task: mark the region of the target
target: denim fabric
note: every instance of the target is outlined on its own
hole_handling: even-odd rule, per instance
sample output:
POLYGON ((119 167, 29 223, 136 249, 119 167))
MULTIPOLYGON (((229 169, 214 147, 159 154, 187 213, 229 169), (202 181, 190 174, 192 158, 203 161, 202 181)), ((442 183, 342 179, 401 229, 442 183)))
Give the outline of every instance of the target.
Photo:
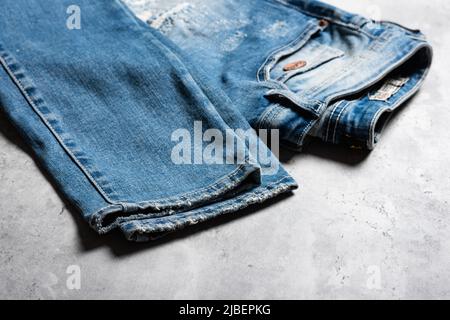
MULTIPOLYGON (((118 228, 131 240, 146 241, 158 234, 167 232, 223 214, 234 212, 255 203, 259 203, 296 188, 296 184, 262 142, 252 133, 260 152, 266 153, 268 161, 262 162, 246 140, 232 129, 249 130, 250 126, 228 97, 210 80, 210 76, 197 69, 188 58, 184 59, 175 47, 154 30, 134 17, 119 0, 2 0, 0 15, 0 106, 29 143, 44 167, 51 175, 62 192, 99 234, 118 228), (173 133, 183 128, 194 138, 197 130, 202 133, 211 128, 229 136, 233 148, 244 145, 243 161, 236 162, 237 153, 215 154, 216 163, 175 164, 172 156, 174 148, 173 133), (74 5, 80 8, 81 29, 67 28, 68 8, 74 5)), ((188 152, 194 155, 210 146, 208 141, 196 141, 188 152)))
POLYGON ((211 76, 213 86, 222 88, 230 97, 234 104, 254 128, 270 128, 279 129, 283 142, 289 147, 300 149, 313 136, 328 142, 346 144, 359 148, 373 149, 384 125, 393 111, 418 90, 427 73, 431 62, 432 50, 420 31, 410 30, 393 23, 373 21, 318 1, 302 0, 279 1, 275 0, 187 0, 169 1, 170 8, 166 1, 142 0, 124 0, 140 18, 169 38, 184 51, 188 53, 193 62, 211 76))

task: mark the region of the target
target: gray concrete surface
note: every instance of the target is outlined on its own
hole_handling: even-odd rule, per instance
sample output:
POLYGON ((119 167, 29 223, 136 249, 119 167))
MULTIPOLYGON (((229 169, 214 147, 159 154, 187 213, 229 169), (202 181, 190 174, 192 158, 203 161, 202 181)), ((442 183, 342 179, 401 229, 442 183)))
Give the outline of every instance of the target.
POLYGON ((51 299, 123 298, 188 299, 219 298, 335 299, 356 298, 369 299, 450 298, 450 57, 450 2, 443 0, 421 1, 362 0, 328 1, 345 9, 376 17, 391 20, 425 31, 434 46, 435 58, 432 70, 422 90, 391 122, 376 150, 366 157, 345 149, 315 144, 301 154, 284 156, 287 160, 286 167, 303 187, 293 196, 259 209, 224 218, 175 235, 156 243, 140 245, 126 242, 119 234, 98 237, 63 201, 30 156, 28 151, 9 124, 2 117, 0 124, 0 298, 51 299), (69 265, 79 265, 81 272, 81 289, 72 291, 66 286, 69 265))

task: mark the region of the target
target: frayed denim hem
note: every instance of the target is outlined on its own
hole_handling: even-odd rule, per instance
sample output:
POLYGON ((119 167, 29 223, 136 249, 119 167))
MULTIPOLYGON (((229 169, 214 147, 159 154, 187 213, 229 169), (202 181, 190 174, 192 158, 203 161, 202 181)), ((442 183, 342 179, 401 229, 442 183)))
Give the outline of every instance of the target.
POLYGON ((287 176, 275 182, 266 185, 260 186, 231 198, 189 211, 176 213, 165 217, 151 218, 129 221, 120 224, 120 229, 128 240, 138 242, 145 242, 158 239, 170 233, 214 218, 219 216, 236 212, 244 209, 252 205, 259 204, 283 194, 297 189, 298 185, 291 177, 287 176))

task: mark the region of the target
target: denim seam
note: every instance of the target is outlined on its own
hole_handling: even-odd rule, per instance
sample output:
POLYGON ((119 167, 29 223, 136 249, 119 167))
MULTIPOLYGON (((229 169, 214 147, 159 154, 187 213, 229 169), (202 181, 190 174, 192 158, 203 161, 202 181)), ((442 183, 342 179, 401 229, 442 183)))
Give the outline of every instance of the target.
MULTIPOLYGON (((309 91, 312 96, 316 94, 325 87, 329 87, 334 84, 349 76, 353 72, 359 68, 366 60, 360 56, 359 57, 354 59, 352 64, 352 68, 348 68, 344 73, 340 73, 339 77, 335 77, 331 75, 320 83, 311 88, 309 91), (332 82, 328 81, 332 78, 332 82)), ((384 75, 378 77, 374 81, 372 77, 368 79, 359 85, 360 90, 359 88, 356 92, 362 91, 363 90, 372 84, 380 80, 389 73, 402 63, 412 56, 412 55, 405 59, 400 63, 396 66, 392 68, 390 65, 396 60, 399 55, 396 51, 394 56, 393 54, 391 61, 386 63, 384 68, 381 69, 389 71, 385 71, 384 75)), ((385 36, 380 36, 369 46, 370 52, 375 51, 374 48, 380 49, 388 44, 390 39, 385 36)), ((339 99, 338 98, 356 91, 354 88, 347 90, 342 90, 341 92, 337 92, 331 97, 327 100, 339 99)), ((404 52, 411 51, 411 48, 410 48, 404 52)))
MULTIPOLYGON (((166 198, 150 201, 139 202, 138 205, 163 205, 167 203, 175 201, 177 199, 189 197, 196 196, 201 193, 206 192, 211 189, 219 190, 219 185, 227 180, 234 179, 235 177, 240 178, 240 172, 251 164, 247 163, 241 165, 234 170, 230 173, 217 180, 217 181, 210 185, 194 191, 181 194, 180 195, 166 198)), ((256 170, 260 170, 256 167, 254 167, 256 170)), ((249 161, 248 159, 245 161, 249 161)))
MULTIPOLYGON (((293 40, 285 45, 279 47, 271 51, 267 56, 263 63, 257 71, 256 77, 258 82, 261 82, 271 80, 276 81, 270 78, 270 71, 272 67, 268 70, 267 70, 271 63, 275 62, 279 60, 279 58, 275 59, 278 54, 284 54, 286 51, 286 55, 290 54, 291 48, 294 52, 302 48, 309 40, 314 33, 319 31, 320 27, 316 23, 312 22, 308 22, 308 25, 303 32, 293 40), (262 73, 263 79, 260 78, 262 73)), ((283 57, 283 55, 280 56, 283 57)))
POLYGON ((373 149, 374 145, 375 145, 374 140, 375 125, 382 113, 387 112, 385 111, 391 112, 395 110, 418 91, 418 90, 423 83, 429 71, 429 67, 423 74, 420 79, 409 91, 408 93, 402 96, 402 98, 397 101, 389 108, 381 108, 377 112, 373 117, 369 129, 369 138, 367 144, 368 149, 373 149))
MULTIPOLYGON (((359 55, 352 59, 352 68, 348 68, 343 72, 339 73, 339 76, 337 77, 333 74, 331 74, 326 78, 321 81, 321 82, 316 84, 308 90, 310 96, 316 95, 319 91, 324 89, 324 87, 329 87, 334 84, 349 76, 352 72, 360 67, 365 61, 364 57, 359 55)), ((370 44, 367 51, 370 52, 376 52, 375 48, 379 50, 388 44, 389 39, 384 31, 382 34, 372 39, 373 40, 370 44)), ((334 95, 338 95, 341 93, 337 93, 334 95)))
MULTIPOLYGON (((212 107, 214 105, 211 100, 208 96, 203 90, 198 82, 192 75, 190 72, 189 67, 185 65, 178 55, 169 48, 164 45, 162 45, 160 41, 152 35, 152 31, 150 31, 154 29, 143 22, 140 26, 141 26, 141 33, 144 38, 148 40, 152 43, 156 43, 160 45, 161 49, 167 54, 169 61, 174 63, 180 70, 186 78, 186 81, 188 81, 195 85, 196 88, 203 96, 209 103, 212 107)), ((228 127, 229 127, 228 123, 222 119, 223 123, 228 127)), ((136 17, 134 16, 134 19, 141 21, 136 17)), ((121 4, 120 0, 115 0, 120 2, 121 4)))
MULTIPOLYGON (((278 104, 275 104, 268 107, 261 117, 257 122, 258 127, 256 128, 266 128, 270 125, 271 121, 276 119, 283 110, 284 107, 278 104), (278 109, 275 108, 278 107, 278 109)), ((319 118, 317 119, 313 119, 307 122, 305 129, 301 131, 298 135, 294 134, 298 137, 294 137, 296 147, 300 146, 303 140, 305 135, 313 125, 313 124, 319 120, 319 118)))
MULTIPOLYGON (((295 139, 296 141, 296 145, 299 147, 301 147, 306 136, 310 130, 314 125, 314 124, 318 122, 320 118, 316 118, 318 119, 313 119, 309 121, 303 130, 299 133, 297 138, 295 139)), ((335 111, 334 109, 332 113, 336 112, 335 111)), ((328 136, 328 132, 327 130, 327 134, 328 136)))
MULTIPOLYGON (((236 199, 236 205, 245 201, 245 198, 252 198, 253 196, 260 195, 260 194, 255 191, 247 193, 243 194, 242 194, 240 199, 236 199)), ((275 182, 271 183, 264 187, 256 188, 258 189, 262 188, 263 190, 264 188, 267 194, 269 192, 271 187, 278 184, 287 179, 291 179, 292 178, 286 176, 282 178, 275 182)), ((228 204, 224 204, 220 205, 220 203, 216 208, 212 209, 212 208, 205 209, 204 212, 206 214, 212 213, 218 209, 228 206, 228 204)), ((193 215, 196 213, 190 213, 192 214, 188 214, 184 216, 185 218, 193 215)), ((279 187, 288 187, 291 185, 287 184, 284 184, 279 187)), ((196 208, 198 209, 193 209, 195 210, 199 210, 202 208, 196 208)), ((257 199, 260 200, 262 199, 257 199)))
POLYGON ((375 125, 378 120, 382 114, 391 109, 384 108, 380 108, 375 114, 372 119, 369 128, 369 135, 368 140, 366 143, 368 150, 373 149, 374 145, 374 135, 375 125))
POLYGON ((310 121, 309 121, 307 125, 305 127, 300 134, 297 139, 297 144, 298 146, 302 146, 306 135, 313 126, 318 120, 319 119, 314 119, 310 121))
POLYGON ((335 125, 335 129, 334 127, 332 141, 334 143, 336 143, 336 131, 337 131, 340 119, 344 111, 348 108, 349 104, 347 102, 341 109, 339 113, 336 118, 335 125))
POLYGON ((265 119, 267 122, 267 124, 270 128, 272 122, 272 120, 276 119, 283 111, 284 106, 278 105, 277 104, 278 108, 274 109, 272 113, 268 115, 269 117, 265 119))
MULTIPOLYGON (((372 39, 374 39, 374 35, 373 35, 369 33, 359 26, 355 24, 351 23, 346 23, 340 20, 328 15, 325 15, 317 14, 299 7, 293 4, 291 4, 281 0, 264 0, 267 1, 272 2, 274 1, 286 7, 297 11, 303 14, 319 19, 325 19, 331 22, 332 23, 340 26, 345 27, 354 31, 363 33, 364 34, 372 39)), ((371 22, 368 19, 366 23, 371 22)))
POLYGON ((181 194, 181 195, 156 201, 149 201, 132 204, 122 203, 122 212, 134 212, 140 210, 146 210, 150 209, 161 210, 159 213, 139 214, 130 215, 126 217, 118 217, 114 222, 107 226, 102 225, 103 219, 109 214, 114 212, 107 209, 115 208, 120 209, 116 206, 100 210, 91 215, 90 224, 101 233, 105 233, 115 228, 119 224, 128 220, 161 217, 174 214, 174 210, 186 210, 202 204, 221 196, 234 189, 255 171, 243 170, 248 168, 249 164, 244 164, 235 169, 233 172, 221 178, 214 183, 208 186, 190 193, 181 194), (197 199, 187 199, 188 196, 197 197, 197 199), (173 204, 168 203, 173 201, 173 204))
POLYGON ((419 40, 425 41, 426 39, 427 38, 423 35, 419 29, 412 29, 396 22, 387 20, 380 20, 379 23, 385 26, 393 27, 393 26, 401 28, 407 31, 409 36, 413 37, 419 40))
POLYGON ((324 103, 318 100, 314 99, 309 99, 310 104, 308 105, 303 105, 301 100, 302 96, 297 94, 291 90, 289 89, 285 90, 281 90, 273 89, 268 92, 267 95, 273 95, 273 94, 281 96, 285 98, 303 110, 309 112, 318 117, 319 116, 322 109, 323 109, 324 103))
MULTIPOLYGON (((262 82, 261 77, 262 72, 265 81, 275 81, 285 85, 284 82, 270 78, 270 72, 273 67, 271 64, 276 63, 284 54, 288 55, 300 49, 308 43, 315 32, 322 30, 315 22, 309 22, 309 24, 299 36, 288 44, 272 51, 267 57, 257 72, 257 78, 258 82, 262 82), (269 71, 267 67, 271 67, 269 71), (301 41, 305 39, 305 41, 301 41)), ((317 116, 319 115, 324 108, 325 103, 316 99, 310 99, 314 104, 320 106, 310 110, 310 108, 306 108, 306 111, 311 111, 317 116)), ((309 90, 309 95, 311 95, 323 87, 325 83, 330 80, 327 78, 309 90)), ((276 0, 275 1, 296 9, 301 9, 276 0)), ((290 91, 292 96, 296 97, 299 93, 292 92, 288 87, 287 91, 290 91)), ((356 64, 362 64, 363 60, 359 59, 356 64)), ((380 36, 376 39, 379 41, 385 39, 380 36)), ((348 69, 345 75, 351 73, 348 69)), ((293 103, 297 104, 298 99, 294 98, 296 102, 293 103)), ((340 78, 344 78, 342 74, 340 78)), ((292 100, 289 96, 287 98, 292 100)), ((359 32, 361 31, 358 27, 359 32)))
POLYGON ((347 68, 344 72, 340 73, 337 77, 334 73, 330 73, 328 76, 318 83, 317 83, 308 90, 309 95, 312 96, 316 95, 321 91, 319 90, 324 90, 324 88, 328 88, 332 86, 334 84, 339 82, 343 79, 348 77, 354 70, 359 68, 359 66, 363 63, 364 59, 359 56, 356 57, 352 59, 352 64, 353 68, 347 68))
POLYGON ((272 125, 271 124, 271 120, 276 119, 276 118, 281 112, 283 107, 281 105, 277 104, 271 104, 270 106, 266 108, 266 110, 262 113, 260 117, 256 122, 256 128, 259 129, 270 129, 274 126, 272 125))
MULTIPOLYGON (((192 225, 213 217, 241 210, 251 205, 263 202, 282 193, 292 189, 297 185, 294 184, 282 183, 284 180, 293 179, 288 176, 285 176, 277 181, 269 184, 267 186, 259 187, 255 190, 249 193, 244 194, 232 204, 222 203, 224 204, 219 204, 215 207, 210 209, 204 209, 203 211, 191 213, 179 218, 178 221, 171 221, 158 225, 160 229, 170 229, 173 225, 173 231, 178 228, 186 226, 186 223, 180 222, 179 219, 189 219, 187 225, 192 225), (191 218, 196 215, 200 215, 199 219, 193 219, 191 218), (271 188, 275 185, 279 185, 278 188, 271 188), (210 215, 216 211, 217 215, 210 215), (221 210, 225 208, 225 210, 221 212, 221 210)), ((151 232, 159 232, 153 228, 137 226, 133 221, 131 223, 138 229, 134 233, 138 232, 140 235, 151 232)))
POLYGON ((63 149, 69 156, 93 185, 102 196, 107 203, 113 204, 117 203, 111 199, 103 189, 92 176, 84 166, 70 150, 59 135, 41 112, 21 82, 15 75, 15 73, 11 69, 4 57, 13 59, 8 53, 3 50, 0 50, 0 63, 16 85, 21 93, 25 98, 28 103, 31 107, 55 138, 63 149))
MULTIPOLYGON (((390 59, 390 61, 386 62, 383 68, 379 68, 383 71, 379 75, 374 78, 369 78, 364 82, 360 84, 357 92, 364 90, 386 77, 387 75, 407 61, 415 54, 420 50, 426 47, 430 47, 426 43, 422 41, 418 42, 415 39, 408 48, 402 54, 399 60, 398 53, 390 59)), ((353 90, 342 91, 335 94, 332 98, 337 99, 346 95, 353 93, 355 89, 351 89, 353 90)), ((352 70, 356 68, 355 66, 352 70)))
MULTIPOLYGON (((284 83, 278 80, 270 78, 270 72, 274 65, 270 66, 275 62, 276 63, 284 54, 288 55, 300 49, 309 42, 312 36, 313 35, 322 29, 314 22, 309 22, 308 25, 304 31, 292 41, 285 45, 275 49, 269 53, 263 63, 257 71, 256 76, 257 82, 273 83, 286 88, 287 93, 291 90, 284 83), (264 80, 260 77, 263 76, 264 80)), ((279 114, 272 115, 270 113, 263 112, 258 121, 257 119, 257 124, 268 123, 269 119, 272 119, 279 114), (272 116, 270 118, 266 116, 272 116)), ((311 110, 305 107, 306 111, 313 112, 316 116, 322 108, 322 101, 314 100, 312 102, 317 105, 321 105, 319 108, 315 108, 311 110)), ((295 93, 291 91, 295 104, 298 104, 295 93)), ((291 100, 293 98, 286 97, 291 100)))
POLYGON ((325 136, 325 141, 329 141, 330 136, 331 126, 333 119, 335 113, 340 106, 343 102, 344 101, 341 101, 334 107, 330 114, 328 121, 327 128, 325 136))
POLYGON ((335 51, 332 56, 322 62, 321 62, 313 67, 306 70, 301 70, 301 69, 291 72, 285 74, 277 78, 277 82, 278 81, 285 83, 294 77, 304 74, 319 68, 331 62, 344 56, 345 56, 345 52, 339 49, 335 49, 335 51))
MULTIPOLYGON (((289 44, 281 48, 274 51, 267 57, 265 62, 259 69, 257 73, 258 81, 261 81, 260 76, 261 72, 264 71, 267 66, 271 57, 275 55, 279 52, 288 51, 288 49, 298 47, 293 44, 298 41, 300 38, 309 33, 309 31, 314 28, 314 23, 311 28, 307 28, 302 34, 301 36, 294 40, 289 44)), ((318 84, 308 90, 309 95, 312 95, 324 87, 327 82, 334 77, 330 76, 329 78, 325 79, 318 84)), ((371 47, 381 44, 381 43, 386 44, 387 40, 385 35, 383 34, 377 37, 371 36, 375 41, 371 45, 371 47)), ((316 99, 309 99, 315 104, 320 105, 320 107, 314 109, 315 115, 320 115, 321 111, 327 103, 320 101, 316 99)), ((352 72, 356 67, 348 70, 339 76, 340 80, 352 72)), ((355 65, 360 65, 365 61, 360 58, 355 61, 355 65)), ((291 91, 293 96, 297 96, 299 93, 292 92, 288 87, 287 91, 291 91)), ((303 45, 298 48, 293 50, 299 50, 310 40, 308 39, 303 45)), ((337 79, 333 78, 333 83, 337 82, 337 79)), ((270 78, 266 80, 277 81, 270 78)), ((340 95, 343 93, 338 93, 335 95, 340 95)), ((284 81, 280 83, 285 85, 284 81)), ((264 74, 266 79, 267 74, 264 74)), ((301 133, 304 134, 305 130, 301 133)), ((298 137, 301 139, 303 137, 298 137)), ((270 69, 269 72, 270 75, 270 69)))
MULTIPOLYGON (((399 60, 397 56, 393 57, 390 62, 386 63, 386 67, 383 68, 384 72, 380 75, 374 79, 372 78, 361 84, 359 91, 363 90, 372 84, 377 82, 381 80, 393 70, 402 64, 409 59, 422 48, 429 47, 425 42, 421 41, 417 42, 414 38, 411 47, 404 51, 409 54, 403 55, 399 60)), ((303 140, 308 131, 317 120, 318 119, 314 119, 309 121, 306 127, 297 135, 298 137, 294 139, 297 146, 301 146, 303 140)), ((337 99, 341 96, 344 96, 353 92, 354 90, 352 87, 352 90, 343 91, 336 94, 336 97, 333 99, 337 99)), ((269 117, 273 114, 269 113, 263 121, 268 121, 269 117)), ((326 139, 328 139, 329 133, 327 129, 327 134, 326 139)), ((271 118, 274 119, 273 115, 271 118)), ((379 38, 384 40, 384 38, 379 38)), ((359 63, 363 62, 361 60, 359 63)))
POLYGON ((121 0, 115 0, 114 2, 124 11, 125 11, 128 16, 133 20, 136 26, 141 27, 142 27, 142 24, 140 19, 137 19, 135 15, 131 11, 129 7, 124 4, 121 0))
POLYGON ((257 119, 255 122, 255 128, 258 129, 267 129, 266 124, 265 118, 268 117, 269 113, 273 112, 275 106, 272 104, 265 109, 257 119))

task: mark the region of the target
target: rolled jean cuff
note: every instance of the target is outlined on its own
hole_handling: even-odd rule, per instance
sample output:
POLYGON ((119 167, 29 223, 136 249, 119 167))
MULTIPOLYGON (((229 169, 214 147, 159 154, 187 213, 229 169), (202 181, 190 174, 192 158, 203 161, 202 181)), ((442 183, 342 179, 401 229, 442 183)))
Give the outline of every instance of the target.
POLYGON ((264 177, 262 185, 253 188, 244 192, 230 196, 204 206, 187 210, 181 210, 172 212, 168 212, 164 215, 149 217, 143 217, 139 219, 132 219, 124 221, 119 224, 120 229, 128 240, 138 242, 143 242, 155 240, 170 233, 217 217, 222 215, 234 213, 242 213, 242 210, 253 205, 260 204, 283 194, 287 194, 298 187, 297 183, 288 174, 283 177, 264 177))

